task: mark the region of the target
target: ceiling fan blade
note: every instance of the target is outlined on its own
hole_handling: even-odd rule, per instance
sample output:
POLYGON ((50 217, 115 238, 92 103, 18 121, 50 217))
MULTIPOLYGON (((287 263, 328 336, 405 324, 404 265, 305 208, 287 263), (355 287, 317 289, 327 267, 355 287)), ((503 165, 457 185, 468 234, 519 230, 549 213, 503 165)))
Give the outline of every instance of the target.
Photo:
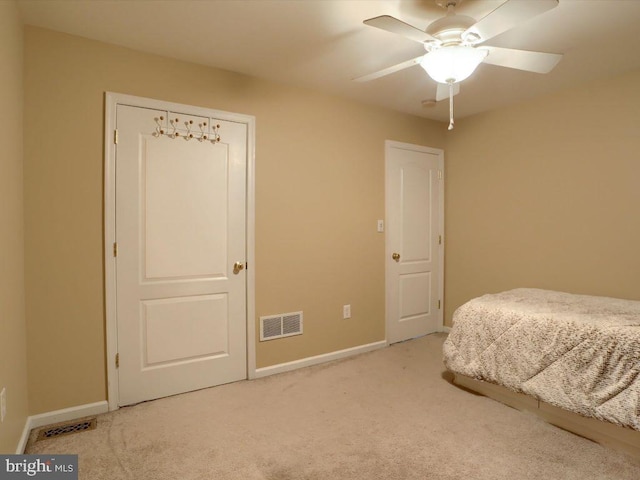
POLYGON ((353 81, 364 82, 376 79, 399 71, 413 66, 419 64, 422 59, 424 55, 420 56, 395 65, 386 68, 373 73, 358 77, 354 78, 353 81))
POLYGON ((462 38, 469 38, 470 33, 472 39, 476 34, 480 39, 472 43, 481 43, 510 29, 522 22, 550 10, 558 5, 558 0, 507 0, 506 2, 470 27, 462 34, 462 38))
POLYGON ((557 54, 519 50, 506 48, 487 46, 483 46, 482 49, 487 49, 489 53, 482 62, 494 65, 538 73, 547 73, 551 71, 564 56, 561 54, 557 54))
POLYGON ((374 27, 393 33, 398 34, 414 41, 422 43, 429 41, 438 42, 434 37, 421 30, 394 17, 388 15, 384 15, 364 20, 363 24, 374 27))
MULTIPOLYGON (((437 83, 436 97, 436 101, 440 101, 449 98, 450 94, 450 88, 448 84, 437 83)), ((453 96, 457 95, 460 91, 460 84, 456 82, 453 86, 453 96)))

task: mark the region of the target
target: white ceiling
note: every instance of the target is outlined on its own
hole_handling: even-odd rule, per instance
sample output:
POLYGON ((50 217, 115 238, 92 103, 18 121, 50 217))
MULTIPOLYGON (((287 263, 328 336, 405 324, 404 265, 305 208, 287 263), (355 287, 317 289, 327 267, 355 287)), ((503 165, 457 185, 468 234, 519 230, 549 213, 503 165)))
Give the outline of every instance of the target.
MULTIPOLYGON (((439 102, 435 107, 423 107, 420 102, 435 97, 435 85, 418 66, 366 83, 354 83, 351 79, 415 57, 425 52, 421 45, 397 35, 363 25, 362 20, 380 15, 391 15, 422 29, 446 12, 432 0, 62 0, 19 0, 19 6, 25 23, 124 46, 139 50, 238 72, 275 81, 318 89, 365 102, 432 119, 448 119, 448 101, 439 102)), ((640 69, 640 0, 560 0, 559 6, 486 42, 490 45, 565 54, 564 58, 550 74, 542 75, 482 64, 472 76, 461 84, 461 92, 456 98, 456 117, 460 118, 584 82, 640 69)), ((456 11, 478 20, 502 4, 504 0, 465 0, 456 11)))

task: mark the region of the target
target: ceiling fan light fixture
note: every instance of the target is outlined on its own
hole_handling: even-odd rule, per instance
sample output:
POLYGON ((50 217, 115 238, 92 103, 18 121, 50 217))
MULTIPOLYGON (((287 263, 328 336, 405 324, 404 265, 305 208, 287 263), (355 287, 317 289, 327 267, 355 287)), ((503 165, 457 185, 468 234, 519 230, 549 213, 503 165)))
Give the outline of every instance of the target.
POLYGON ((488 54, 487 50, 466 46, 448 46, 437 49, 431 51, 424 56, 420 62, 421 66, 433 80, 439 83, 450 84, 460 82, 469 77, 488 54))

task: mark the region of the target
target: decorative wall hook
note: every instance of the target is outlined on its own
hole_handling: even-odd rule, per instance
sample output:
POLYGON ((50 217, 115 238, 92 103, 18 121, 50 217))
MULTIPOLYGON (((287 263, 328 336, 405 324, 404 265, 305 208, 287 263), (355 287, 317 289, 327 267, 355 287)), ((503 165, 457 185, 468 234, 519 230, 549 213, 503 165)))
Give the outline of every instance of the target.
POLYGON ((214 144, 220 142, 221 138, 219 134, 220 124, 210 126, 206 121, 198 124, 200 132, 192 132, 193 124, 193 120, 184 121, 183 124, 186 132, 182 133, 178 130, 180 127, 180 121, 179 117, 169 119, 170 128, 166 131, 164 127, 165 116, 154 117, 155 124, 157 125, 152 135, 158 138, 162 136, 166 136, 171 139, 182 138, 188 141, 192 139, 196 139, 200 142, 207 141, 214 144))

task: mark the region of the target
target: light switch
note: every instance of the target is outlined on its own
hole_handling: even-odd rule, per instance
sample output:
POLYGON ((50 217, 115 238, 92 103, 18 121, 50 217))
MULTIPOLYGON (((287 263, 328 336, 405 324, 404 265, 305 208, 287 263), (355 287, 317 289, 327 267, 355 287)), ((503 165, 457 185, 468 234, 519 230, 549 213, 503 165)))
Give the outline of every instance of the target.
POLYGON ((377 223, 377 232, 381 233, 384 232, 384 220, 378 220, 377 223))

